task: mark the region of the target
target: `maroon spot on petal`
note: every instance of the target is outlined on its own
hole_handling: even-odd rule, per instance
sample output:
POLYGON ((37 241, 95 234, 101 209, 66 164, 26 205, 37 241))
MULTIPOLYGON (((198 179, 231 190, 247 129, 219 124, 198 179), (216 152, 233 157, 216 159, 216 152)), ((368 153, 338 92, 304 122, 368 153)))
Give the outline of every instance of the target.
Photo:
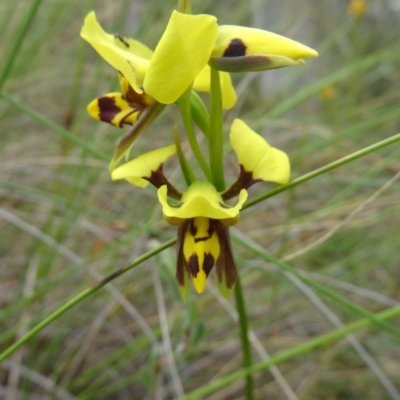
POLYGON ((232 288, 236 282, 237 276, 236 268, 232 252, 228 229, 218 222, 217 229, 217 233, 221 249, 220 251, 220 255, 217 260, 216 264, 217 274, 219 282, 222 282, 225 275, 225 280, 227 288, 232 288))
POLYGON ((230 41, 229 45, 225 51, 223 55, 223 57, 237 57, 244 56, 246 53, 246 46, 241 39, 237 38, 235 38, 230 41))
POLYGON ((197 228, 194 223, 194 219, 192 219, 191 218, 190 223, 189 231, 192 236, 195 237, 197 233, 197 228))
POLYGON ((131 47, 130 46, 126 39, 119 35, 120 34, 114 34, 115 38, 127 48, 131 47))
POLYGON ((115 101, 113 98, 107 97, 101 97, 98 99, 99 117, 100 120, 111 124, 113 119, 121 110, 117 105, 116 107, 115 101))
POLYGON ((184 278, 184 263, 183 254, 179 254, 177 261, 177 265, 176 276, 177 281, 180 286, 184 286, 185 281, 184 278))
POLYGON ((190 271, 193 277, 196 278, 196 277, 200 270, 199 266, 199 262, 197 254, 192 254, 194 255, 191 255, 187 263, 190 271))
POLYGON ((215 261, 213 256, 209 253, 206 253, 204 258, 203 267, 204 273, 205 271, 207 278, 209 274, 214 265, 215 261))

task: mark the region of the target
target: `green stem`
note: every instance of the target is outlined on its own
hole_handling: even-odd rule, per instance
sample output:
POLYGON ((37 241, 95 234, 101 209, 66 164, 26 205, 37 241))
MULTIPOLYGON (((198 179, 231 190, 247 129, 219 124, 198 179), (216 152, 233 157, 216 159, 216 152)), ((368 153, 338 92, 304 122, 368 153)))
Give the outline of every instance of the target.
POLYGON ((209 142, 210 164, 212 176, 212 182, 218 191, 222 191, 225 189, 225 185, 223 165, 223 127, 222 104, 222 97, 219 71, 212 68, 210 68, 211 72, 210 82, 210 130, 208 136, 209 142))
POLYGON ((400 133, 389 138, 376 143, 361 150, 355 152, 349 155, 344 157, 316 170, 297 178, 284 185, 282 185, 263 194, 247 202, 243 209, 246 209, 264 200, 282 192, 296 186, 313 178, 326 172, 359 158, 372 152, 394 143, 400 140, 400 133))
POLYGON ((31 2, 31 6, 27 12, 24 20, 20 26, 16 35, 12 39, 12 46, 10 52, 0 76, 0 92, 3 86, 11 71, 16 57, 28 30, 37 12, 42 0, 36 0, 31 2))
POLYGON ((177 154, 182 173, 186 182, 187 186, 189 186, 194 182, 197 180, 194 173, 191 168, 189 163, 186 158, 185 155, 182 150, 180 140, 179 133, 176 125, 175 124, 174 131, 174 140, 177 152, 177 154))
MULTIPOLYGON (((287 350, 282 351, 269 359, 253 364, 251 368, 247 368, 236 371, 233 373, 216 381, 214 381, 193 391, 178 399, 179 400, 193 400, 202 398, 223 388, 251 374, 265 370, 272 366, 279 364, 305 354, 315 349, 326 345, 342 338, 351 333, 359 330, 370 325, 372 320, 365 318, 338 329, 319 336, 313 339, 287 350)), ((376 319, 381 321, 392 318, 400 314, 400 305, 381 312, 374 315, 376 319)))
POLYGON ((192 90, 191 97, 191 113, 193 120, 203 133, 206 138, 208 139, 209 132, 210 128, 209 123, 210 125, 210 118, 208 110, 200 97, 196 92, 192 90))
MULTIPOLYGON (((243 362, 244 368, 250 368, 252 365, 251 348, 248 336, 248 320, 241 285, 240 279, 238 275, 235 287, 235 296, 238 314, 239 316, 239 326, 241 342, 243 357, 243 362)), ((246 394, 246 398, 249 400, 253 400, 253 379, 251 374, 248 374, 245 378, 246 382, 246 386, 245 390, 246 394)))
POLYGON ((116 148, 114 154, 113 158, 109 165, 109 170, 110 172, 114 170, 119 162, 130 150, 138 138, 156 119, 161 113, 165 109, 166 105, 156 102, 151 106, 144 111, 137 122, 133 126, 131 130, 121 139, 116 148))
POLYGON ((0 354, 0 362, 4 360, 12 354, 35 335, 55 320, 86 298, 96 292, 105 285, 129 270, 139 265, 146 260, 157 254, 176 243, 176 239, 175 238, 166 242, 160 246, 146 253, 139 257, 130 264, 112 273, 90 288, 88 288, 67 302, 34 327, 17 341, 0 354))
POLYGON ((210 168, 207 163, 206 159, 205 159, 197 141, 196 135, 194 130, 192 117, 191 114, 191 93, 192 89, 190 86, 180 98, 179 97, 178 103, 181 113, 188 140, 194 155, 205 175, 208 180, 211 181, 211 175, 210 168))
POLYGON ((189 14, 191 14, 191 4, 190 0, 179 0, 179 4, 178 8, 179 12, 189 14))

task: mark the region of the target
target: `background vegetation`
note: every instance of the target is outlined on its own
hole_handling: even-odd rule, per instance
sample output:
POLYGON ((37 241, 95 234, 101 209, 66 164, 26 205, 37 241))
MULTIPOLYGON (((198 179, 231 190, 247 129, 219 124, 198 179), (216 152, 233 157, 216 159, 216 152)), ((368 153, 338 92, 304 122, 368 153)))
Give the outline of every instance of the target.
MULTIPOLYGON (((1 63, 0 136, 0 350, 4 350, 68 300, 103 277, 177 234, 163 221, 155 192, 136 189, 123 182, 112 183, 106 166, 123 131, 89 119, 85 109, 91 99, 118 88, 114 71, 78 36, 86 12, 94 8, 105 29, 138 39, 154 47, 177 1, 137 0, 104 1, 4 0, 0 3, 1 63), (33 18, 26 32, 20 35, 29 15, 33 18)), ((234 232, 234 250, 247 304, 254 363, 265 360, 360 319, 360 314, 295 277, 260 255, 271 253, 325 288, 373 313, 400 305, 399 236, 399 148, 396 143, 329 172, 245 210, 234 232)), ((210 278, 204 295, 192 293, 188 302, 181 302, 174 279, 175 253, 172 247, 118 278, 59 318, 0 364, 0 399, 170 399, 179 397, 241 369, 242 361, 233 300, 222 299, 210 278)), ((194 12, 214 13, 222 24, 256 25, 304 42, 319 51, 321 57, 300 68, 233 77, 240 97, 237 106, 226 115, 226 129, 237 115, 290 156, 294 178, 400 132, 400 59, 396 0, 373 2, 360 17, 348 14, 348 1, 330 0, 287 2, 231 0, 227 1, 192 0, 194 12)), ((282 363, 255 373, 255 399, 400 399, 400 319, 390 319, 391 331, 377 325, 288 357, 282 363)), ((176 107, 169 107, 133 149, 135 153, 171 142, 171 128, 178 115, 176 107)), ((241 375, 230 384, 207 395, 207 399, 244 399, 243 382, 241 375)), ((252 197, 274 187, 260 184, 250 192, 252 197)), ((170 173, 179 181, 179 170, 171 164, 170 173)), ((227 155, 227 165, 236 160, 227 155)))

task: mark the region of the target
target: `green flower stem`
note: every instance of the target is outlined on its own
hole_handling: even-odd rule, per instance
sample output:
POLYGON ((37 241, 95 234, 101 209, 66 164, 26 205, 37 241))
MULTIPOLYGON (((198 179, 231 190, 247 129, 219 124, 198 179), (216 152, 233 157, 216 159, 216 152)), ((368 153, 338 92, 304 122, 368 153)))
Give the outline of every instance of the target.
POLYGON ((190 0, 179 0, 179 4, 178 8, 179 12, 187 14, 191 14, 191 4, 190 0))
POLYGON ((55 320, 57 319, 83 300, 96 292, 108 283, 130 270, 139 265, 146 260, 157 254, 176 243, 176 238, 173 238, 154 249, 145 253, 130 264, 112 273, 90 288, 88 288, 67 302, 34 327, 17 341, 14 343, 2 353, 0 355, 0 362, 4 360, 12 354, 30 339, 39 332, 55 320))
POLYGON ((324 285, 310 278, 305 276, 292 267, 287 263, 278 259, 260 247, 234 234, 231 234, 235 242, 239 243, 243 247, 252 251, 256 255, 267 262, 270 262, 278 266, 282 269, 294 275, 302 281, 316 289, 327 296, 363 317, 370 318, 372 323, 375 323, 380 328, 400 338, 400 331, 391 325, 379 320, 370 312, 354 303, 349 301, 324 285))
MULTIPOLYGON (((240 278, 238 275, 235 287, 235 293, 236 305, 239 316, 239 326, 243 357, 243 362, 244 368, 250 368, 252 364, 251 348, 248 336, 248 321, 243 294, 241 286, 240 278)), ((253 378, 251 374, 248 374, 245 378, 246 384, 245 393, 248 400, 253 400, 253 378)))
POLYGON ((26 14, 24 21, 21 24, 15 36, 13 37, 11 49, 7 59, 4 64, 4 67, 0 75, 0 92, 3 86, 11 71, 16 57, 24 39, 29 28, 38 10, 42 0, 35 0, 30 3, 30 7, 26 14))
POLYGON ((133 126, 129 132, 121 139, 116 148, 114 154, 113 158, 109 165, 109 170, 110 172, 114 170, 119 162, 130 150, 139 136, 151 125, 162 112, 167 105, 156 102, 154 104, 144 111, 137 122, 133 126))
POLYGON ((246 209, 264 200, 289 189, 309 180, 324 173, 364 156, 370 153, 394 143, 400 140, 400 133, 389 138, 376 143, 361 150, 355 152, 316 170, 306 174, 293 180, 286 184, 275 188, 249 201, 244 205, 243 209, 246 209))
POLYGON ((175 124, 174 131, 174 140, 181 169, 183 175, 187 186, 190 186, 193 182, 197 181, 193 171, 192 170, 189 163, 186 158, 185 155, 182 150, 179 135, 179 133, 176 125, 175 124))
POLYGON ((210 168, 207 163, 206 159, 205 159, 197 141, 196 136, 194 129, 191 112, 191 95, 192 89, 190 86, 178 100, 178 103, 181 113, 188 140, 194 155, 197 160, 207 179, 211 182, 211 175, 210 168))
POLYGON ((193 120, 203 133, 208 141, 208 137, 210 128, 210 117, 207 109, 205 105, 199 95, 192 89, 191 96, 191 113, 193 120))
POLYGON ((222 98, 219 72, 213 68, 210 68, 211 72, 210 95, 210 129, 208 137, 209 141, 210 163, 212 177, 212 181, 217 190, 221 192, 225 189, 225 185, 223 165, 223 127, 222 104, 222 98))
MULTIPOLYGON (((179 400, 193 400, 202 398, 223 388, 253 373, 264 371, 270 367, 306 354, 312 350, 326 345, 340 339, 353 332, 357 331, 370 325, 371 321, 368 317, 338 329, 334 330, 287 350, 282 351, 269 359, 253 364, 251 368, 247 368, 239 370, 227 376, 203 386, 193 391, 178 399, 179 400)), ((381 321, 392 318, 400 314, 400 305, 381 312, 374 315, 375 319, 381 321)))

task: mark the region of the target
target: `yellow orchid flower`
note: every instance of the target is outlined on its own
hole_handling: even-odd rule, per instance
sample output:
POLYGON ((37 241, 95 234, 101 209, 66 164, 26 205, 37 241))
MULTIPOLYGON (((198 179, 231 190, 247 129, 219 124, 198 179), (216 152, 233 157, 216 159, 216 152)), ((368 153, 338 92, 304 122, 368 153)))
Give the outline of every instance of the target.
POLYGON ((179 226, 178 231, 177 279, 183 298, 187 297, 189 290, 189 278, 191 277, 197 293, 201 293, 205 290, 206 279, 214 266, 216 266, 219 287, 221 292, 226 298, 230 296, 236 281, 236 269, 232 253, 227 227, 237 223, 239 219, 239 212, 247 198, 247 192, 243 189, 240 193, 237 204, 233 206, 227 205, 211 183, 203 181, 196 181, 188 189, 178 204, 172 204, 167 200, 168 189, 166 185, 158 188, 158 197, 162 207, 164 217, 168 223, 179 226))
POLYGON ((215 188, 212 183, 203 181, 194 181, 183 195, 164 176, 162 168, 165 161, 176 153, 176 146, 169 146, 146 153, 129 162, 118 167, 112 173, 112 180, 125 179, 136 186, 145 187, 150 181, 158 190, 158 198, 161 204, 164 218, 169 224, 178 226, 178 242, 177 279, 183 298, 186 298, 189 292, 189 282, 191 277, 198 294, 205 290, 206 279, 215 264, 219 289, 226 298, 230 296, 236 280, 236 271, 227 228, 237 223, 239 219, 239 213, 248 195, 246 189, 259 181, 269 181, 283 184, 288 182, 290 173, 290 162, 285 153, 269 145, 262 137, 252 130, 241 120, 235 119, 231 127, 230 140, 239 162, 241 171, 237 180, 228 190, 221 194, 215 188), (226 204, 225 200, 231 199, 238 196, 237 203, 233 206, 226 204), (179 201, 170 203, 169 197, 179 201))
MULTIPOLYGON (((206 73, 207 65, 217 33, 216 17, 208 15, 188 15, 173 11, 167 27, 154 52, 136 40, 106 33, 97 21, 93 11, 86 16, 81 33, 81 37, 90 43, 99 54, 112 66, 119 72, 122 94, 111 93, 93 101, 89 106, 89 112, 94 118, 104 120, 117 126, 134 123, 143 107, 148 106, 156 101, 165 104, 174 103, 192 83, 195 90, 202 91, 209 91, 209 77, 206 73), (126 80, 121 84, 121 78, 126 80), (129 115, 128 120, 124 115, 129 115)), ((223 103, 224 108, 232 108, 236 100, 236 97, 229 74, 221 72, 223 103)))

